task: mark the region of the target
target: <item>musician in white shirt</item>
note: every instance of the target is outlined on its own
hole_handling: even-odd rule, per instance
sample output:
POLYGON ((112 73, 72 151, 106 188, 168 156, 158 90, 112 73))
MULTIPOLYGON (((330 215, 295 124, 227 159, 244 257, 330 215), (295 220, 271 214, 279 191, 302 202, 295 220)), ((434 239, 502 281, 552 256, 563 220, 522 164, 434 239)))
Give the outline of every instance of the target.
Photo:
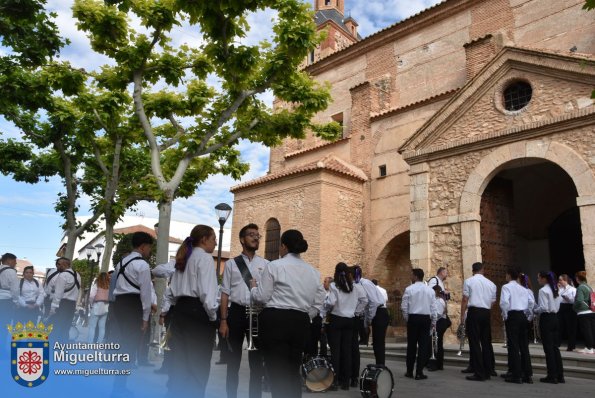
MULTIPOLYGON (((435 312, 436 322, 435 331, 437 339, 436 340, 436 345, 435 362, 430 362, 427 368, 430 371, 443 370, 444 351, 443 344, 443 337, 445 332, 450 326, 450 321, 447 312, 447 306, 443 296, 443 292, 439 285, 435 284, 432 289, 435 291, 435 312)), ((434 347, 431 348, 433 351, 434 347)))
POLYGON ((496 300, 497 286, 483 275, 484 268, 482 263, 477 262, 472 265, 472 271, 474 275, 464 281, 463 292, 463 299, 461 305, 462 322, 466 322, 466 332, 469 340, 470 356, 470 361, 473 368, 474 374, 466 377, 467 380, 478 381, 488 380, 496 372, 493 368, 493 349, 491 341, 491 334, 490 309, 496 300))
POLYGON ((443 297, 447 302, 450 298, 450 294, 445 287, 444 282, 448 276, 448 270, 444 267, 439 267, 435 276, 434 276, 428 280, 428 286, 432 288, 437 285, 441 287, 443 297))
POLYGON ((71 269, 71 262, 69 258, 61 257, 56 262, 57 270, 57 274, 54 279, 53 291, 49 316, 50 317, 48 322, 53 324, 54 329, 53 336, 57 341, 65 342, 69 340, 69 331, 75 311, 80 289, 80 275, 71 269))
MULTIPOLYGON (((7 341, 7 332, 6 325, 11 323, 18 303, 19 293, 19 283, 16 271, 16 267, 17 259, 15 255, 11 253, 6 253, 1 256, 0 273, 0 342, 4 342, 7 341)), ((2 347, 0 347, 0 352, 4 356, 4 351, 2 347)))
MULTIPOLYGON (((231 350, 226 356, 227 369, 226 384, 227 398, 236 398, 239 379, 239 370, 241 362, 242 350, 244 339, 250 331, 249 317, 247 311, 251 304, 249 283, 251 279, 260 280, 260 275, 269 261, 256 255, 261 237, 257 224, 248 224, 239 231, 239 239, 242 246, 242 253, 235 258, 229 259, 225 264, 221 287, 220 322, 219 332, 222 338, 228 339, 231 350)), ((260 398, 262 394, 262 380, 264 376, 264 364, 262 351, 257 349, 248 352, 250 370, 249 393, 249 398, 260 398)), ((259 349, 259 342, 257 337, 254 341, 255 346, 259 349)))
POLYGON ((435 295, 434 291, 423 282, 424 278, 424 273, 422 269, 414 268, 411 275, 412 284, 406 288, 402 298, 401 308, 404 318, 407 323, 407 344, 406 365, 407 371, 405 376, 409 378, 413 378, 413 369, 417 360, 415 380, 422 380, 427 379, 427 376, 423 373, 423 369, 427 362, 430 356, 430 330, 436 323, 435 295))
POLYGON ((514 268, 509 268, 506 273, 506 280, 509 282, 503 286, 501 291, 500 306, 506 325, 507 343, 509 370, 510 374, 505 379, 506 382, 521 384, 521 382, 532 384, 533 382, 531 378, 532 370, 528 341, 528 320, 527 313, 532 312, 534 305, 534 299, 527 289, 518 283, 519 271, 514 268))
POLYGON ((567 274, 561 274, 558 279, 558 284, 559 294, 562 299, 558 315, 560 339, 567 335, 567 351, 574 351, 576 347, 576 334, 578 322, 577 315, 573 308, 576 294, 576 289, 573 285, 572 280, 567 274))
POLYGON ((539 325, 542 344, 546 359, 547 377, 539 379, 541 382, 555 384, 564 383, 563 366, 560 352, 558 347, 559 343, 559 328, 557 314, 560 307, 561 299, 558 293, 557 285, 555 275, 551 272, 542 271, 538 275, 538 282, 542 287, 539 291, 537 303, 534 312, 540 314, 539 321, 539 325))
POLYGON ((23 277, 19 283, 19 301, 18 320, 24 324, 30 320, 36 324, 43 304, 45 295, 43 287, 34 277, 34 270, 33 266, 26 266, 23 271, 23 277))
POLYGON ((272 398, 288 398, 301 397, 302 384, 299 372, 305 337, 309 327, 310 315, 314 316, 325 297, 326 293, 322 285, 319 271, 301 259, 300 254, 307 251, 308 245, 301 232, 294 230, 286 230, 281 237, 280 254, 282 258, 267 264, 262 274, 260 283, 256 286, 256 281, 252 281, 251 295, 254 301, 264 304, 264 308, 259 317, 259 334, 265 361, 265 366, 270 381, 272 398))
POLYGON ((215 322, 217 315, 218 303, 217 298, 218 288, 216 272, 212 254, 217 244, 215 232, 211 227, 204 225, 196 225, 180 247, 176 255, 176 270, 172 277, 167 293, 168 301, 175 306, 175 313, 171 325, 171 335, 176 345, 169 382, 169 396, 196 396, 200 398, 204 397, 210 370, 210 365, 215 337, 215 322))

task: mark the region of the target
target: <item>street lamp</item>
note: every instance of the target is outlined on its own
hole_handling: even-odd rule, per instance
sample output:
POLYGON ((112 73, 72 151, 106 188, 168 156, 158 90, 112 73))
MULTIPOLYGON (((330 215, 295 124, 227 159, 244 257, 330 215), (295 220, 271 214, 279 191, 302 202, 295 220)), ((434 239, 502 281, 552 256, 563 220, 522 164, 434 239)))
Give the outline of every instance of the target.
POLYGON ((221 203, 217 205, 216 204, 215 208, 218 219, 220 226, 220 232, 218 245, 217 268, 217 275, 218 281, 220 276, 220 268, 222 247, 223 233, 223 227, 229 216, 232 210, 231 206, 225 203, 221 203))

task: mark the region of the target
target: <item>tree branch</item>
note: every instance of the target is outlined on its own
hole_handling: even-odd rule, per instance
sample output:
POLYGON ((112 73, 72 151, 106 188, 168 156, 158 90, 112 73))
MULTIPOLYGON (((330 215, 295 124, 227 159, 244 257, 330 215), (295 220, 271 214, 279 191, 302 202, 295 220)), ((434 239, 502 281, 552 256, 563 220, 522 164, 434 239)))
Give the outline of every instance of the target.
MULTIPOLYGON (((235 133, 226 140, 220 143, 215 144, 209 147, 202 153, 196 155, 202 155, 209 154, 219 149, 224 146, 226 146, 230 144, 241 137, 242 133, 242 131, 238 131, 235 133)), ((255 127, 259 120, 254 118, 248 127, 248 131, 255 127)))
POLYGON ((168 117, 170 121, 174 128, 176 128, 177 132, 174 137, 171 138, 167 140, 160 145, 159 144, 159 149, 160 151, 170 147, 171 146, 179 142, 179 141, 182 136, 182 135, 186 134, 186 129, 183 128, 175 119, 173 113, 170 113, 168 117))

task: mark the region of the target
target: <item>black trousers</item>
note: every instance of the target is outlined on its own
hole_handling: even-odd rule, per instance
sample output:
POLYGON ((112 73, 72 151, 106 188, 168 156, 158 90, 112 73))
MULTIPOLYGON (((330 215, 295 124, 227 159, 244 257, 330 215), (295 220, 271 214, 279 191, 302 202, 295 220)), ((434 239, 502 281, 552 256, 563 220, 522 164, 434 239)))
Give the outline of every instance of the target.
POLYGON ((376 314, 371 323, 372 329, 372 341, 376 364, 385 365, 385 345, 386 331, 388 327, 389 323, 389 315, 386 307, 381 307, 377 309, 376 314))
POLYGON ((59 304, 58 308, 52 317, 51 316, 47 323, 53 324, 53 330, 52 335, 56 341, 63 342, 69 341, 69 333, 72 323, 76 307, 76 302, 70 300, 62 299, 59 304))
MULTIPOLYGON (((447 329, 447 321, 445 318, 441 318, 436 322, 437 344, 437 349, 435 355, 436 359, 435 366, 436 369, 443 369, 444 356, 443 337, 447 329)), ((431 345, 431 340, 430 343, 431 345)))
MULTIPOLYGON (((364 326, 364 318, 356 316, 354 319, 354 329, 352 337, 351 350, 351 379, 355 380, 359 380, 360 372, 360 356, 359 345, 363 343, 368 344, 368 335, 366 330, 364 326)), ((328 333, 328 340, 330 346, 331 339, 332 329, 329 327, 327 327, 328 333)), ((337 370, 335 367, 335 373, 337 370)), ((331 354, 332 356, 332 349, 331 354)))
POLYGON ((528 337, 528 321, 526 316, 523 311, 509 311, 507 322, 507 345, 509 370, 514 378, 529 377, 533 375, 529 350, 528 337))
POLYGON ((559 327, 556 313, 542 313, 540 316, 539 325, 543 349, 546 357, 547 376, 550 378, 563 378, 563 365, 561 355, 559 349, 559 327))
POLYGON ((10 355, 10 349, 7 325, 11 324, 14 313, 16 307, 11 299, 0 299, 0 358, 8 358, 10 355))
POLYGON ((583 334, 586 348, 591 349, 595 348, 595 313, 588 314, 578 315, 578 318, 582 334, 583 334))
POLYGON ((491 374, 493 370, 493 359, 494 355, 491 340, 491 331, 490 310, 476 307, 469 307, 466 324, 466 328, 468 337, 470 353, 470 361, 475 374, 483 379, 487 379, 491 374))
POLYGON ((578 322, 576 313, 573 309, 573 304, 562 303, 559 310, 558 315, 558 320, 560 331, 560 341, 565 337, 567 338, 567 346, 568 350, 574 350, 576 347, 576 338, 577 326, 578 322))
MULTIPOLYGON (((232 351, 226 354, 227 367, 226 386, 227 398, 236 398, 237 394, 239 379, 239 371, 242 355, 244 338, 248 339, 248 333, 249 323, 246 314, 246 307, 232 303, 228 311, 228 317, 227 321, 229 329, 229 335, 228 339, 232 351)), ((261 349, 254 351, 248 351, 249 364, 250 368, 249 395, 250 398, 260 398, 262 395, 262 380, 264 376, 264 361, 261 349)), ((259 348, 259 341, 255 338, 255 346, 259 348)))
POLYGON ((300 368, 302 361, 302 353, 306 334, 309 330, 310 319, 307 313, 300 311, 288 309, 264 308, 259 317, 259 335, 265 362, 266 372, 270 382, 272 398, 290 398, 301 397, 302 387, 300 368))
POLYGON ((210 321, 199 298, 193 297, 179 297, 176 301, 175 315, 172 320, 171 331, 175 346, 172 350, 172 356, 171 369, 169 369, 168 396, 173 397, 190 396, 204 398, 210 371, 210 365, 215 339, 215 323, 210 321))
POLYGON ((426 365, 430 354, 429 340, 428 337, 430 333, 431 323, 431 319, 429 315, 414 314, 410 314, 407 323, 407 342, 406 365, 407 373, 412 373, 417 358, 416 374, 422 374, 424 366, 426 365))
POLYGON ((40 314, 41 315, 39 307, 30 308, 26 307, 19 307, 15 313, 15 322, 20 322, 25 325, 29 321, 34 322, 32 323, 37 324, 37 320, 40 314))
POLYGON ((337 376, 337 381, 343 385, 349 384, 350 377, 352 377, 352 350, 355 325, 354 318, 342 317, 331 314, 330 319, 329 328, 331 332, 329 339, 331 354, 331 361, 337 376))
MULTIPOLYGON (((307 337, 304 351, 307 355, 311 357, 315 357, 319 355, 319 350, 319 345, 321 342, 322 335, 321 331, 322 327, 322 319, 319 314, 311 320, 309 333, 307 337)), ((322 346, 320 350, 322 351, 322 346)), ((320 355, 322 355, 321 351, 320 355)))

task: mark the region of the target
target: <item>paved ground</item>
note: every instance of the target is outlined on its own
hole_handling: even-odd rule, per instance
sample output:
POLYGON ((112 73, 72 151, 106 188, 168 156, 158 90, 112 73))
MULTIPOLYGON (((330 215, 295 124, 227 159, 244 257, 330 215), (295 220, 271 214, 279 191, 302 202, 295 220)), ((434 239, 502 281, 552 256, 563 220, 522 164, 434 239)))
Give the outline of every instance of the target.
MULTIPOLYGON (((540 383, 538 379, 544 375, 535 374, 536 383, 532 385, 518 385, 506 383, 499 377, 486 382, 472 382, 465 379, 459 368, 447 368, 443 371, 428 373, 429 379, 421 381, 404 378, 405 364, 399 361, 390 361, 386 363, 393 373, 395 380, 395 391, 392 397, 434 397, 459 398, 483 396, 509 398, 514 395, 521 394, 525 397, 568 396, 572 395, 591 396, 595 390, 595 380, 568 378, 566 384, 553 385, 540 383)), ((142 367, 137 370, 131 386, 140 383, 145 387, 151 386, 150 390, 154 392, 156 397, 164 395, 166 377, 152 373, 155 368, 142 367)), ((207 398, 214 398, 225 397, 225 366, 214 364, 220 354, 215 351, 207 391, 207 398)), ((315 398, 318 396, 327 398, 340 397, 362 397, 358 389, 351 389, 347 391, 343 391, 319 393, 304 393, 303 396, 315 398)), ((248 371, 247 355, 243 355, 240 377, 239 397, 247 397, 248 377, 248 371)), ((263 398, 270 397, 270 393, 264 393, 263 398)))

